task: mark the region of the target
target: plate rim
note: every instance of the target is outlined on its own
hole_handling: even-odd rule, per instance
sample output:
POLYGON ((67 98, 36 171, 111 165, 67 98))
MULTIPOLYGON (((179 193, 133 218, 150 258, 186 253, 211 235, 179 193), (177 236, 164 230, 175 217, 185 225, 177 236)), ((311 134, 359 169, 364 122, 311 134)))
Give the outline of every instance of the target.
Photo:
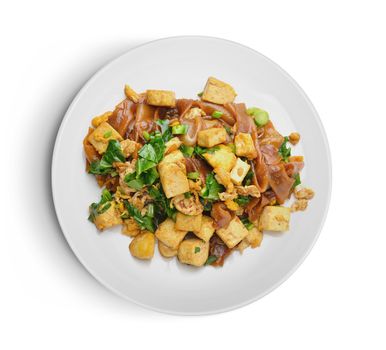
POLYGON ((75 256, 90 275, 108 290, 128 301, 149 310, 172 315, 187 316, 197 316, 218 314, 244 307, 262 298, 277 288, 291 277, 308 256, 316 243, 324 226, 330 206, 333 181, 332 180, 332 164, 330 148, 326 132, 319 115, 309 97, 302 88, 289 73, 278 64, 260 52, 248 46, 231 40, 213 36, 195 35, 184 35, 180 36, 171 36, 148 41, 130 48, 123 53, 113 58, 96 70, 86 82, 78 91, 66 111, 62 119, 58 128, 52 153, 50 172, 51 189, 55 213, 61 230, 68 244, 75 256), (326 157, 328 166, 328 185, 325 209, 320 223, 317 229, 313 240, 303 255, 295 265, 280 279, 269 288, 263 292, 258 294, 252 298, 220 309, 215 309, 206 311, 192 312, 181 311, 159 308, 138 301, 126 295, 113 287, 107 282, 103 280, 93 268, 86 263, 78 252, 76 247, 72 242, 70 236, 66 234, 65 226, 60 217, 55 192, 55 182, 54 171, 57 161, 57 150, 63 133, 64 127, 75 106, 83 94, 102 73, 117 61, 131 52, 144 46, 152 45, 159 42, 172 40, 193 39, 212 40, 226 43, 246 49, 255 55, 259 55, 279 70, 294 86, 312 111, 319 128, 326 153, 326 157))

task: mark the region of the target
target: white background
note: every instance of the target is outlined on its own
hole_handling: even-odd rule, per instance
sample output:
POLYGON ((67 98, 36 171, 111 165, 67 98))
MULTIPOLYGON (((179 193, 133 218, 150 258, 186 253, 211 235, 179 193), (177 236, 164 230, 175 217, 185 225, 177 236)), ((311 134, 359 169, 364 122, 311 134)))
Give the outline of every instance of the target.
POLYGON ((68 349, 75 348, 100 349, 136 348, 197 349, 201 348, 322 349, 330 348, 385 349, 386 277, 385 181, 386 55, 385 45, 386 23, 382 1, 192 1, 64 1, 34 1, 2 2, 0 12, 1 60, 0 71, 1 160, 0 311, 0 348, 5 349, 68 349), (333 192, 329 215, 321 235, 311 254, 293 276, 275 291, 252 305, 224 314, 201 317, 179 317, 160 314, 137 307, 112 294, 94 280, 77 261, 63 238, 54 213, 50 189, 50 165, 53 142, 62 117, 76 92, 100 66, 134 46, 159 37, 194 34, 224 37, 249 46, 268 56, 290 73, 309 95, 320 115, 329 138, 333 162, 333 192))

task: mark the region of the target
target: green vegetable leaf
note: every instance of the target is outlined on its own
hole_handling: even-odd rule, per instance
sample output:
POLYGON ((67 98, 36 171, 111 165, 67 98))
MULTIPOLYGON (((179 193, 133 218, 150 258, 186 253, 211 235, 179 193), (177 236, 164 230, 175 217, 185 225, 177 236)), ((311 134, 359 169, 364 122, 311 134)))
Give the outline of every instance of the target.
POLYGON ((191 157, 193 155, 194 151, 194 147, 184 145, 183 143, 180 147, 181 152, 183 153, 184 157, 191 157))
POLYGON ((206 178, 206 185, 201 191, 201 197, 205 199, 212 200, 218 200, 219 198, 218 194, 224 191, 224 187, 217 182, 213 174, 209 174, 206 178))
POLYGON ((144 172, 156 166, 156 163, 142 158, 139 158, 136 164, 136 174, 137 178, 144 172))
POLYGON ((115 162, 125 162, 125 157, 122 152, 120 144, 117 140, 109 140, 108 146, 105 153, 100 161, 91 162, 90 166, 89 173, 97 175, 102 175, 114 172, 115 170, 112 164, 115 162))
POLYGON ((165 194, 163 193, 162 189, 159 189, 155 186, 151 186, 148 190, 149 195, 153 199, 156 206, 156 213, 160 213, 162 217, 163 216, 168 217, 174 219, 176 214, 176 210, 175 208, 170 206, 170 200, 166 198, 165 194))
POLYGON ((218 119, 222 117, 223 116, 223 112, 219 111, 215 110, 217 111, 215 111, 212 113, 212 117, 218 119))
POLYGON ((212 154, 213 153, 218 150, 219 150, 219 146, 215 146, 211 148, 204 148, 199 146, 195 146, 194 151, 195 154, 204 159, 203 154, 208 153, 212 154))
POLYGON ((143 180, 139 178, 140 179, 134 179, 127 181, 125 181, 128 186, 132 188, 137 190, 141 190, 143 188, 144 184, 143 180))
POLYGON ((292 187, 293 188, 294 188, 302 183, 301 182, 301 181, 299 173, 297 173, 294 177, 295 181, 292 187))
POLYGON ((140 211, 126 200, 125 199, 124 204, 130 216, 131 217, 137 222, 141 229, 145 229, 151 232, 155 232, 155 227, 151 217, 147 215, 143 216, 140 211))
POLYGON ((200 252, 201 251, 200 247, 196 246, 194 250, 195 255, 196 254, 200 252))
POLYGON ((284 162, 288 162, 288 159, 291 155, 291 148, 286 146, 289 141, 289 139, 287 135, 285 138, 284 136, 284 140, 278 151, 282 158, 284 162))
POLYGON ((138 155, 142 158, 149 161, 156 162, 157 160, 157 155, 153 145, 149 144, 146 144, 139 150, 138 155))
POLYGON ((202 97, 203 95, 203 91, 197 94, 198 97, 202 97))
POLYGON ((164 141, 165 142, 169 141, 173 136, 172 133, 171 129, 169 126, 169 120, 165 119, 166 120, 159 119, 156 123, 160 126, 161 130, 161 134, 164 141))
POLYGON ((247 186, 251 184, 253 176, 253 171, 251 170, 249 170, 243 181, 244 182, 244 186, 247 186))
POLYGON ((152 185, 159 177, 159 175, 157 169, 154 167, 142 174, 141 178, 144 184, 147 185, 152 185))
POLYGON ((252 197, 246 196, 240 196, 237 198, 233 200, 238 204, 238 205, 243 207, 247 205, 250 202, 251 198, 252 197))
POLYGON ((98 203, 92 203, 89 207, 89 214, 90 212, 88 219, 89 221, 94 222, 95 218, 109 209, 111 205, 111 200, 112 202, 113 198, 111 194, 107 189, 103 189, 100 200, 98 203))
POLYGON ((189 126, 184 124, 179 124, 181 125, 176 125, 172 127, 172 134, 176 135, 185 134, 187 133, 189 126))
POLYGON ((205 265, 211 265, 215 262, 216 262, 218 258, 216 256, 212 255, 210 255, 205 263, 205 265))
POLYGON ((243 217, 242 219, 241 217, 241 221, 247 229, 247 230, 251 230, 254 226, 249 220, 247 217, 243 217))

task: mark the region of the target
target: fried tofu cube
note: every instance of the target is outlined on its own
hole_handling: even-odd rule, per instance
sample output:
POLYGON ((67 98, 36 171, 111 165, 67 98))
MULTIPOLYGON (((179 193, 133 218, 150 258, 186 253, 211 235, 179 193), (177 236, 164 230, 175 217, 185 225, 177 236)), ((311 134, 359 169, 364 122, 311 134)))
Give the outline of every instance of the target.
POLYGON ((241 157, 245 157, 249 159, 252 159, 257 157, 257 152, 252 138, 250 134, 246 133, 240 133, 235 137, 235 141, 236 155, 241 157))
POLYGON ((201 96, 202 100, 218 104, 224 104, 233 102, 237 94, 236 93, 232 86, 228 84, 213 77, 209 77, 205 86, 202 97, 201 96))
POLYGON ((182 162, 184 165, 184 158, 183 153, 179 150, 175 150, 164 156, 164 157, 160 163, 161 164, 171 163, 175 163, 182 162))
POLYGON ((193 239, 187 239, 182 242, 179 247, 178 252, 178 258, 181 263, 187 264, 199 267, 204 265, 208 258, 209 252, 209 243, 203 241, 199 239, 191 238, 193 239))
POLYGON ((139 259, 146 260, 148 260, 152 258, 154 254, 155 242, 155 237, 153 233, 146 231, 137 235, 131 242, 129 246, 130 253, 135 257, 139 259))
POLYGON ((200 230, 196 231, 193 231, 195 235, 201 239, 205 242, 209 242, 209 241, 213 234, 215 230, 213 219, 211 217, 203 215, 202 217, 200 230))
POLYGON ((94 223, 98 230, 99 230, 103 231, 104 229, 112 227, 116 225, 122 224, 122 220, 118 211, 117 209, 116 211, 116 206, 115 202, 110 202, 103 205, 107 205, 110 204, 110 206, 107 210, 100 214, 95 217, 94 223))
POLYGON ((168 218, 163 222, 159 225, 155 233, 156 238, 169 248, 176 250, 188 231, 186 230, 179 230, 175 228, 175 223, 172 219, 168 218))
POLYGON ((186 173, 185 159, 181 151, 177 150, 165 156, 163 160, 159 163, 158 168, 161 184, 167 198, 171 198, 189 191, 190 190, 189 183, 186 173))
POLYGON ((226 141, 227 137, 227 133, 225 129, 221 127, 215 127, 213 128, 209 128, 198 132, 198 137, 197 142, 199 146, 209 148, 220 144, 226 141))
POLYGON ((87 140, 92 144, 99 154, 103 154, 106 150, 109 142, 109 140, 115 140, 122 141, 123 139, 119 133, 109 124, 107 122, 103 122, 88 136, 87 140))
POLYGON ((97 128, 101 123, 106 122, 107 122, 109 118, 113 113, 110 111, 108 111, 101 115, 97 116, 93 118, 91 123, 94 128, 97 128))
POLYGON ((160 241, 158 241, 158 248, 161 255, 166 258, 170 258, 176 256, 178 250, 176 249, 169 248, 169 247, 160 241))
POLYGON ((148 104, 154 106, 171 107, 175 107, 176 103, 175 93, 173 91, 159 90, 147 90, 146 95, 146 100, 148 104))
POLYGON ((137 222, 132 218, 129 218, 125 220, 124 219, 121 231, 122 234, 130 237, 134 237, 140 233, 141 231, 139 226, 137 222))
POLYGON ((252 229, 248 231, 248 234, 246 238, 245 238, 238 244, 236 248, 242 253, 244 249, 245 249, 250 246, 252 248, 254 248, 259 247, 262 241, 263 237, 263 233, 260 231, 255 227, 252 228, 252 229))
POLYGON ((125 85, 124 92, 127 98, 131 100, 132 102, 137 103, 139 102, 139 94, 134 91, 129 85, 125 85))
POLYGON ((188 179, 186 173, 186 169, 181 167, 179 164, 173 163, 168 163, 164 164, 159 164, 158 169, 160 177, 161 184, 167 198, 171 198, 184 193, 189 192, 190 189, 188 179))
POLYGON ((122 152, 126 158, 127 158, 133 154, 141 148, 141 145, 138 143, 132 140, 127 139, 120 142, 122 152))
POLYGON ((232 151, 230 147, 223 145, 219 145, 217 150, 213 151, 215 152, 210 152, 204 153, 204 157, 213 168, 221 168, 225 170, 226 171, 230 172, 236 163, 236 157, 234 153, 232 151))
POLYGON ((260 231, 259 231, 257 227, 253 227, 252 229, 248 231, 248 236, 244 239, 247 240, 251 247, 254 248, 259 247, 262 241, 263 237, 263 233, 260 231))
POLYGON ((220 238, 224 241, 228 248, 233 248, 248 235, 248 231, 244 225, 236 215, 230 222, 228 226, 224 228, 217 229, 216 232, 220 238))
POLYGON ((182 143, 178 137, 174 137, 167 142, 166 141, 165 148, 165 155, 169 155, 168 154, 173 152, 177 150, 178 150, 182 143))
POLYGON ((289 229, 290 215, 291 211, 290 208, 279 206, 266 206, 263 211, 260 217, 259 222, 259 229, 263 231, 264 230, 280 232, 286 231, 289 229))
POLYGON ((178 230, 195 231, 199 231, 201 227, 202 219, 202 214, 194 215, 186 215, 180 212, 178 212, 176 216, 176 220, 175 227, 178 230))
POLYGON ((238 157, 235 165, 231 171, 230 176, 231 179, 233 183, 237 185, 241 185, 250 168, 250 165, 239 158, 238 157))

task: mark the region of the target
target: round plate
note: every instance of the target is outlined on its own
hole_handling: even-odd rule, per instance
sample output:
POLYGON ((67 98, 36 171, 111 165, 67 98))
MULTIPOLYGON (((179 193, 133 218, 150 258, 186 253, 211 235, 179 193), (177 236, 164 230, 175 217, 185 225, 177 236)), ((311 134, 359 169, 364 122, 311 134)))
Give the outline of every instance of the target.
POLYGON ((109 63, 91 78, 74 99, 63 120, 57 136, 52 163, 52 185, 55 207, 62 230, 70 246, 80 261, 95 278, 112 291, 133 302, 158 311, 177 314, 208 314, 226 311, 245 305, 262 297, 286 280, 306 257, 318 237, 328 209, 331 187, 331 165, 328 144, 320 119, 306 95, 290 76, 274 63, 254 50, 233 42, 209 37, 175 37, 151 42, 133 49, 109 63), (205 267, 195 268, 178 263, 177 259, 168 260, 160 256, 157 248, 152 261, 140 261, 132 257, 127 249, 131 239, 119 233, 119 227, 101 233, 87 220, 89 204, 99 200, 101 191, 93 177, 85 172, 85 158, 82 146, 82 141, 93 117, 113 109, 116 104, 124 98, 123 89, 127 83, 137 91, 149 89, 175 90, 177 97, 196 98, 210 75, 232 84, 238 94, 237 101, 244 102, 249 106, 258 106, 268 111, 272 120, 278 131, 286 135, 295 130, 301 134, 301 143, 293 149, 293 154, 305 155, 305 168, 301 174, 303 185, 315 189, 316 195, 305 212, 300 212, 292 214, 290 231, 282 234, 265 234, 260 248, 245 250, 241 256, 237 251, 228 258, 222 268, 205 267))

